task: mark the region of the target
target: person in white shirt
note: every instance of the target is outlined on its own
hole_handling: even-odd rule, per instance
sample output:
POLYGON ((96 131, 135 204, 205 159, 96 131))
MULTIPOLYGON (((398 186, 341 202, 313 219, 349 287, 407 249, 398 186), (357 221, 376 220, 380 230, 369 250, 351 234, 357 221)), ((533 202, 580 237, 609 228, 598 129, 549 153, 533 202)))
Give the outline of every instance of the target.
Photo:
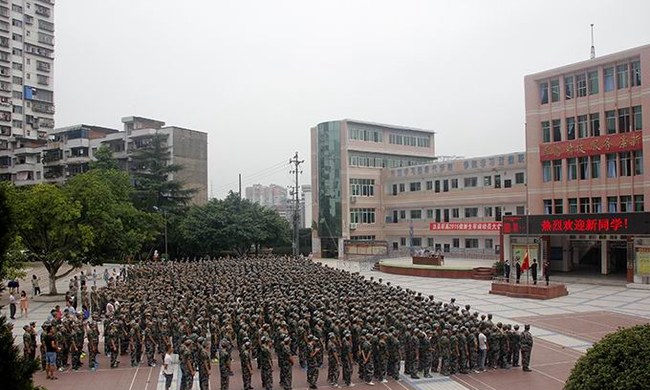
POLYGON ((483 331, 485 329, 481 329, 479 335, 478 334, 479 352, 479 366, 478 370, 481 371, 485 371, 485 364, 487 353, 488 346, 487 342, 487 338, 483 331))
POLYGON ((113 303, 114 301, 112 298, 106 305, 106 314, 108 317, 112 316, 115 310, 115 307, 113 303))
POLYGON ((171 344, 168 343, 166 353, 164 357, 163 364, 163 374, 165 377, 165 390, 169 390, 170 389, 173 377, 173 367, 172 369, 173 362, 172 360, 173 348, 171 344))

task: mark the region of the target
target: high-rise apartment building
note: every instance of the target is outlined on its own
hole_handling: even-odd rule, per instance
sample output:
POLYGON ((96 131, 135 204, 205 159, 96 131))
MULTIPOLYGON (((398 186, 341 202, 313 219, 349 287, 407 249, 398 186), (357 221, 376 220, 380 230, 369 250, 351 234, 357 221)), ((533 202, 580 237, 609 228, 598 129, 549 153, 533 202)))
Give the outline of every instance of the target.
POLYGON ((24 1, 0 0, 0 180, 11 180, 17 185, 33 184, 42 181, 41 153, 49 132, 54 126, 53 62, 54 58, 54 28, 53 17, 54 1, 44 0, 24 1))

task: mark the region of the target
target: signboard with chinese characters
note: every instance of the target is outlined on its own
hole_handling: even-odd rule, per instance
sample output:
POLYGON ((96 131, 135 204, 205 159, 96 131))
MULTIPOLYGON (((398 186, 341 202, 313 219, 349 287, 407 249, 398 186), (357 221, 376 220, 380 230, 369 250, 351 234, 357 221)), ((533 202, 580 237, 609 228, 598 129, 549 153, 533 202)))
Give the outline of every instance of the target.
POLYGON ((501 222, 469 222, 465 223, 451 222, 442 222, 438 223, 434 222, 430 224, 430 231, 466 231, 470 230, 477 231, 500 231, 502 224, 501 222))
POLYGON ((606 135, 595 137, 583 138, 574 140, 558 142, 540 144, 540 161, 545 161, 595 155, 610 153, 624 152, 638 150, 642 149, 642 131, 633 131, 631 132, 606 135))
POLYGON ((532 215, 527 218, 523 216, 504 216, 503 229, 504 234, 619 234, 650 234, 650 213, 642 212, 634 213, 596 214, 541 215, 532 215))

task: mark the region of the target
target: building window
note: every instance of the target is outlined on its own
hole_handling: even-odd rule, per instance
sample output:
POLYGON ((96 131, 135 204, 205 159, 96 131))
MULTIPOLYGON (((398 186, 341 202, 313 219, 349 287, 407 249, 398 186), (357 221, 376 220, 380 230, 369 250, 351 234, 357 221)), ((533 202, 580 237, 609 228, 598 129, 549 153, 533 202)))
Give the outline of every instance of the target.
POLYGON ((518 184, 524 184, 525 176, 524 177, 524 172, 519 172, 515 173, 515 183, 518 184))
POLYGON ((553 181, 561 181, 562 179, 562 174, 561 176, 562 168, 562 160, 553 160, 552 164, 553 166, 553 181))
POLYGON ((578 158, 579 172, 579 179, 582 180, 586 180, 589 178, 589 174, 588 170, 589 166, 589 161, 588 157, 580 157, 578 158))
POLYGON ((351 208, 350 211, 350 223, 372 224, 376 223, 375 222, 375 208, 351 208))
POLYGON ((560 86, 559 79, 553 79, 555 80, 551 80, 551 101, 554 102, 558 102, 560 99, 560 86))
POLYGON ((453 238, 452 241, 452 247, 455 248, 459 248, 460 246, 460 239, 458 238, 453 238))
POLYGON ((580 198, 580 213, 590 213, 590 198, 586 197, 587 198, 580 198))
POLYGON ((405 237, 401 237, 400 240, 400 245, 402 246, 406 246, 406 239, 405 237))
POLYGON ((492 217, 493 215, 492 210, 493 210, 491 206, 486 206, 488 207, 484 207, 484 217, 492 217))
POLYGON ((428 237, 427 240, 427 246, 429 247, 433 247, 434 245, 434 238, 430 237, 428 237))
POLYGON ((553 139, 554 142, 558 142, 562 140, 561 133, 561 120, 557 119, 552 121, 553 139))
POLYGON ((543 204, 544 214, 549 215, 553 213, 552 200, 548 199, 544 199, 546 200, 543 200, 543 204))
POLYGON ((616 160, 616 154, 607 154, 606 156, 607 170, 607 177, 609 178, 613 178, 617 177, 616 160))
POLYGON ((467 177, 465 178, 464 179, 464 187, 466 188, 473 187, 477 187, 477 177, 467 177))
POLYGON ((552 180, 552 176, 551 161, 544 161, 542 162, 543 182, 549 182, 552 180))
POLYGON ((504 182, 504 188, 511 188, 512 184, 511 180, 509 179, 505 179, 504 182))
POLYGON ((435 222, 441 222, 441 210, 439 209, 435 209, 435 222))
POLYGON ((383 142, 382 133, 380 130, 369 129, 361 127, 351 126, 349 128, 349 139, 355 140, 380 143, 383 142))
POLYGON ((566 125, 566 136, 567 140, 574 140, 575 138, 575 118, 573 117, 568 117, 565 119, 566 125))
POLYGON ((406 220, 406 210, 401 210, 399 211, 400 217, 401 220, 406 220))
POLYGON ((478 208, 476 207, 466 207, 465 209, 464 207, 465 218, 473 218, 478 217, 478 208))
POLYGON ((591 178, 594 179, 598 179, 600 176, 600 166, 601 156, 599 155, 595 155, 590 157, 591 161, 591 178))
POLYGON ((599 197, 592 197, 592 203, 591 201, 592 208, 592 212, 595 213, 601 213, 602 211, 602 207, 601 198, 599 197))
POLYGON ((410 210, 410 218, 413 220, 418 220, 422 218, 422 211, 420 210, 410 210))
POLYGON ((618 129, 620 133, 628 132, 631 131, 631 126, 630 109, 628 108, 623 108, 618 110, 618 117, 619 121, 618 122, 618 129))
POLYGON ((628 88, 629 85, 628 80, 629 80, 628 73, 628 64, 622 64, 624 65, 619 65, 616 67, 617 77, 617 89, 621 89, 628 88))
POLYGON ((642 195, 634 195, 634 211, 637 212, 643 212, 644 210, 644 195, 640 194, 642 195))
POLYGON ((426 181, 426 190, 432 190, 433 188, 433 181, 426 181))
POLYGON ((611 197, 607 197, 607 201, 608 211, 610 213, 616 213, 617 211, 618 200, 616 196, 609 196, 611 197))
POLYGON ((459 217, 460 219, 459 214, 459 208, 454 208, 450 209, 452 210, 452 218, 458 219, 459 217))
POLYGON ((577 92, 577 96, 580 97, 585 97, 587 94, 587 86, 586 75, 584 74, 578 74, 576 76, 577 92))
POLYGON ((439 193, 440 191, 440 180, 435 180, 434 185, 434 191, 435 193, 439 193))
POLYGON ((516 215, 524 215, 525 213, 525 207, 523 206, 516 206, 516 215))
POLYGON ((632 196, 627 195, 625 196, 620 196, 620 211, 623 212, 632 212, 633 210, 632 200, 632 196))
POLYGON ((427 209, 426 212, 427 219, 433 219, 433 209, 427 209))
POLYGON ((353 196, 374 197, 374 192, 375 184, 374 179, 361 179, 351 178, 350 181, 350 187, 351 195, 353 196))
POLYGON ((483 186, 486 187, 490 187, 492 184, 492 176, 484 176, 484 182, 483 186))
POLYGON ((567 180, 571 181, 577 179, 577 163, 576 158, 568 158, 567 161, 567 180))
POLYGON ((397 184, 393 184, 392 187, 392 195, 395 196, 396 196, 398 192, 398 188, 397 184))
POLYGON ((599 88, 598 71, 591 71, 589 72, 588 73, 589 91, 589 95, 593 95, 598 93, 599 92, 599 88))
POLYGON ((466 238, 465 241, 465 248, 478 248, 478 239, 474 238, 466 238))
POLYGON ((622 176, 632 176, 633 173, 632 168, 632 162, 631 153, 629 152, 623 152, 619 153, 619 175, 622 176))
POLYGON ((616 111, 612 110, 610 110, 605 112, 606 121, 607 129, 607 134, 612 134, 616 133, 616 111))
POLYGON ((600 136, 600 128, 599 113, 593 113, 595 114, 590 114, 589 119, 590 117, 590 136, 594 137, 596 136, 600 136))
POLYGON ((587 115, 580 115, 582 116, 578 116, 578 138, 586 138, 588 135, 588 126, 587 115))
POLYGON ((548 83, 546 82, 541 82, 539 85, 540 100, 541 104, 547 104, 548 102, 549 94, 548 87, 548 83))
POLYGON ((443 181, 443 192, 448 192, 449 190, 449 181, 450 180, 446 179, 444 180, 443 181))
POLYGON ((633 126, 634 130, 642 130, 642 113, 641 106, 635 106, 631 108, 633 109, 632 110, 633 126))
POLYGON ((563 199, 554 199, 554 213, 557 214, 563 214, 563 199))
POLYGON ((457 189, 458 187, 458 179, 451 179, 451 188, 453 189, 457 189))
POLYGON ((568 198, 568 213, 571 214, 577 214, 578 210, 577 198, 568 198))
POLYGON ((613 91, 614 89, 614 68, 612 67, 608 68, 603 69, 604 87, 605 92, 613 91))
POLYGON ((633 151, 634 155, 634 160, 635 170, 634 174, 637 175, 642 175, 643 173, 643 153, 641 150, 633 151))
POLYGON ((399 191, 400 193, 405 192, 405 185, 404 183, 400 183, 399 186, 399 191))
POLYGON ((568 100, 574 98, 574 86, 573 77, 571 76, 566 76, 564 77, 565 87, 565 99, 568 100))
POLYGON ((641 84, 641 78, 640 61, 635 61, 631 63, 631 84, 633 87, 636 86, 640 86, 641 84))
POLYGON ((546 143, 551 142, 550 123, 549 121, 544 121, 541 123, 542 131, 542 138, 544 143, 546 143))
POLYGON ((410 192, 414 192, 421 191, 421 182, 411 182, 410 185, 410 192))
POLYGON ((493 249, 493 239, 491 239, 487 238, 489 239, 485 239, 485 248, 488 249, 493 249))

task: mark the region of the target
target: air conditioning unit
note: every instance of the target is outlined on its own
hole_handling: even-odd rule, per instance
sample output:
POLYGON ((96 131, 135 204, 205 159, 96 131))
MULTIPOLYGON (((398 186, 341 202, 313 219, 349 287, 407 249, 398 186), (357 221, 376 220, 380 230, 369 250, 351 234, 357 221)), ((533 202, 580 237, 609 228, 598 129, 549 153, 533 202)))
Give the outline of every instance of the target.
POLYGON ((350 230, 354 230, 357 229, 358 224, 356 223, 350 223, 350 230))

